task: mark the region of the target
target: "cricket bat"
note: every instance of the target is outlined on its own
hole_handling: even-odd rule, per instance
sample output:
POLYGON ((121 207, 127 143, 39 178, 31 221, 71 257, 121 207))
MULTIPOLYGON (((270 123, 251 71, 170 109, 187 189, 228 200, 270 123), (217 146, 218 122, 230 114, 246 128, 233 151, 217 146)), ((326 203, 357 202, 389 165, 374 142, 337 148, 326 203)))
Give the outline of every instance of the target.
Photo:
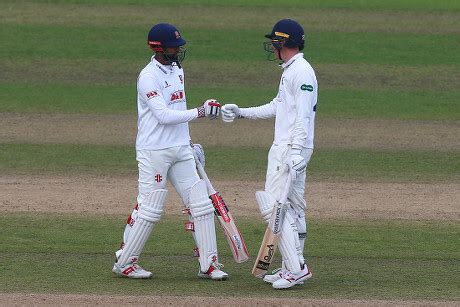
POLYGON ((257 257, 252 270, 252 275, 258 278, 263 278, 267 272, 272 261, 279 241, 279 238, 287 209, 286 206, 287 199, 291 183, 291 175, 289 172, 289 175, 279 200, 275 204, 261 244, 257 257))
POLYGON ((235 262, 240 263, 247 261, 249 258, 248 252, 243 237, 237 227, 234 219, 219 192, 214 189, 202 165, 193 151, 198 173, 200 176, 206 183, 209 196, 212 201, 215 210, 214 212, 223 230, 233 256, 235 262))

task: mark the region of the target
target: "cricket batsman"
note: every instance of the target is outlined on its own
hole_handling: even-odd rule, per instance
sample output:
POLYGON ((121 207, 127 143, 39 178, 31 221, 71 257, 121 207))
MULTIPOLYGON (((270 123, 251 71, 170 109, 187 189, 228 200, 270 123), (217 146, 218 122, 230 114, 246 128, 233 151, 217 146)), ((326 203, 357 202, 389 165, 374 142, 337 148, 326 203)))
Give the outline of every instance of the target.
POLYGON ((282 257, 282 267, 269 275, 265 275, 263 280, 272 284, 273 288, 278 289, 290 288, 295 285, 300 284, 312 276, 303 256, 303 252, 306 235, 306 221, 305 216, 306 202, 304 198, 306 179, 306 169, 313 151, 314 127, 318 88, 316 76, 312 67, 301 52, 305 45, 305 38, 304 31, 300 24, 290 19, 284 19, 277 22, 270 33, 264 36, 270 40, 265 43, 265 49, 269 55, 273 54, 282 62, 280 66, 283 70, 277 95, 271 102, 257 107, 241 108, 234 104, 227 104, 222 107, 222 119, 226 122, 233 122, 236 118, 262 119, 275 117, 275 125, 274 140, 269 152, 265 186, 265 193, 256 193, 258 203, 264 220, 268 223, 273 209, 273 204, 280 199, 281 190, 289 176, 285 169, 287 164, 290 169, 292 183, 288 198, 288 207, 279 240, 279 247, 282 257))
MULTIPOLYGON (((154 227, 160 220, 168 191, 166 189, 166 180, 170 181, 181 198, 189 217, 199 255, 199 277, 215 280, 225 280, 229 275, 222 271, 218 259, 214 218, 214 206, 209 198, 205 182, 198 175, 190 141, 188 122, 200 118, 216 119, 220 112, 220 104, 212 99, 206 100, 202 106, 187 110, 184 73, 181 64, 185 56, 185 41, 176 27, 166 23, 160 23, 153 26, 148 34, 148 45, 154 53, 150 61, 140 73, 137 82, 138 126, 136 144, 136 156, 139 171, 137 204, 129 218, 123 236, 122 245, 116 253, 116 262, 111 270, 118 276, 132 278, 150 278, 152 273, 144 269, 138 264, 141 253, 154 227)), ((204 153, 198 151, 196 154, 204 160, 204 153)), ((174 271, 174 263, 170 267, 174 271)))

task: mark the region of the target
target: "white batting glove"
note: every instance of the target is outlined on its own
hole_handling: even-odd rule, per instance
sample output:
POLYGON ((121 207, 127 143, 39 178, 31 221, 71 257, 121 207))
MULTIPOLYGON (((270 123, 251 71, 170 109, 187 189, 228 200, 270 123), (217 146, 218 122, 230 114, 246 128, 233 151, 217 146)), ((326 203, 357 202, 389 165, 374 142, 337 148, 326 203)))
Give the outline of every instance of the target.
POLYGON ((198 160, 203 167, 204 169, 205 165, 205 155, 204 150, 201 144, 191 144, 192 148, 194 151, 198 159, 198 160))
POLYGON ((289 166, 291 170, 291 178, 293 182, 303 173, 306 171, 307 162, 303 156, 301 154, 302 148, 294 146, 291 149, 289 153, 288 161, 287 161, 289 166))
POLYGON ((207 117, 211 119, 214 119, 218 117, 220 113, 221 105, 214 99, 209 99, 204 102, 203 106, 197 108, 198 112, 198 117, 207 117))
POLYGON ((222 120, 225 122, 233 122, 235 118, 239 117, 241 113, 239 108, 238 105, 234 104, 225 104, 222 108, 222 120))

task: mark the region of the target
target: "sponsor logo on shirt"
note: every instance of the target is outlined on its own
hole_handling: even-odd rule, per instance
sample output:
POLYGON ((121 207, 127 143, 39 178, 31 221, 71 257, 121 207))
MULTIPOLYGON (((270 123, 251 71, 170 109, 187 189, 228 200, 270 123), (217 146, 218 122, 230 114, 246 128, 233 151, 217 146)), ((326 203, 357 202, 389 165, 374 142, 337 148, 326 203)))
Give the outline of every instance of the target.
POLYGON ((165 74, 167 74, 167 72, 163 67, 158 64, 155 65, 165 74))
POLYGON ((151 91, 146 94, 148 100, 155 97, 159 96, 158 92, 156 91, 151 91))
POLYGON ((300 86, 301 90, 306 91, 312 92, 313 90, 313 86, 311 85, 304 84, 300 86))
POLYGON ((183 83, 183 76, 181 75, 179 75, 179 78, 182 85, 183 83))
POLYGON ((170 104, 176 103, 182 101, 184 98, 184 92, 183 90, 179 90, 172 93, 170 100, 170 104))

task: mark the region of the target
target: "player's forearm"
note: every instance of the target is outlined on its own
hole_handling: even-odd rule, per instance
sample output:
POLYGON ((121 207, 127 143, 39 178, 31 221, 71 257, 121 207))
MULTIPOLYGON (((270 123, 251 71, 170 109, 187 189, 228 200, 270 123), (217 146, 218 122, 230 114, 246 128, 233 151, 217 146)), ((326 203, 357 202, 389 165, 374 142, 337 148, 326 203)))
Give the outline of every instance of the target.
POLYGON ((310 118, 311 114, 310 107, 311 103, 302 96, 296 98, 295 111, 296 115, 292 137, 292 145, 300 146, 301 147, 305 147, 307 142, 308 132, 307 130, 309 126, 310 118))
POLYGON ((187 110, 183 111, 173 110, 165 108, 160 110, 155 110, 154 114, 160 124, 166 125, 177 124, 188 122, 197 118, 198 118, 198 112, 196 108, 194 109, 187 110))
POLYGON ((245 118, 254 119, 263 119, 270 118, 274 117, 276 113, 276 109, 272 103, 269 103, 264 105, 256 107, 244 108, 240 108, 240 115, 245 118))
POLYGON ((306 119, 296 119, 294 126, 292 140, 292 145, 298 147, 306 147, 308 132, 305 128, 309 126, 309 118, 304 118, 306 119))

